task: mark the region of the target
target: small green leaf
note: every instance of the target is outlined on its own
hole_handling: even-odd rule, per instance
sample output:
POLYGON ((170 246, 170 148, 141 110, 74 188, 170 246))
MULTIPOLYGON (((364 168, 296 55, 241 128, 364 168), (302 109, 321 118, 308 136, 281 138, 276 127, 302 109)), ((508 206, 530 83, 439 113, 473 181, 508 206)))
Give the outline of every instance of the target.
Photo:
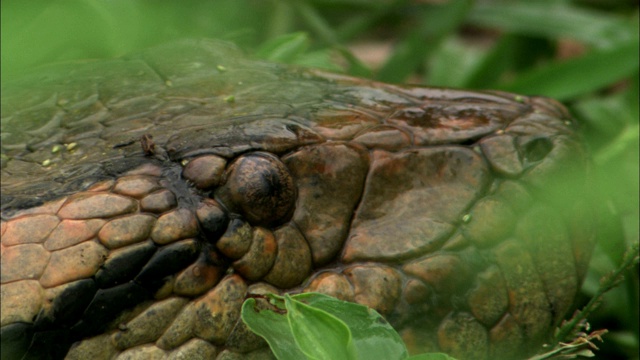
POLYGON ((250 298, 245 301, 242 307, 241 314, 241 318, 252 331, 266 340, 276 357, 280 360, 297 360, 306 358, 297 345, 290 328, 286 316, 267 309, 256 309, 256 300, 250 298))
POLYGON ((398 360, 406 358, 407 354, 406 348, 402 340, 398 334, 382 316, 374 310, 362 305, 343 301, 323 294, 313 293, 304 293, 291 297, 313 307, 327 312, 342 320, 349 328, 351 332, 358 357, 358 359, 363 360, 381 359, 388 360, 398 360))
POLYGON ((254 53, 255 56, 262 59, 286 63, 291 63, 296 58, 305 52, 309 46, 309 39, 307 34, 302 32, 297 32, 280 36, 266 42, 254 53))
POLYGON ((293 336, 301 351, 311 359, 341 360, 339 359, 349 360, 356 359, 355 348, 352 339, 351 331, 344 322, 332 315, 324 311, 308 305, 292 298, 287 294, 285 294, 285 304, 287 311, 287 317, 293 336))

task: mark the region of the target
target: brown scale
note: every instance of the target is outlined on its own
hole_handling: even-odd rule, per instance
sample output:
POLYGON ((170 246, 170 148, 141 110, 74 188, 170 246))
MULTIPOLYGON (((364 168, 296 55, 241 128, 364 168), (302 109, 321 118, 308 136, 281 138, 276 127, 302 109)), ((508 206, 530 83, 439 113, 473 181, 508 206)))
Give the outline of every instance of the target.
POLYGON ((444 351, 463 359, 515 358, 536 352, 568 312, 581 282, 593 239, 589 211, 582 209, 586 224, 568 215, 553 201, 565 190, 550 185, 575 170, 569 184, 576 195, 585 189, 588 161, 565 109, 555 101, 503 93, 393 86, 350 77, 247 60, 231 45, 210 41, 183 41, 132 54, 125 60, 60 67, 13 86, 27 88, 37 79, 38 88, 27 99, 3 90, 2 127, 1 314, 3 356, 51 354, 55 358, 190 358, 199 354, 207 358, 225 359, 242 355, 269 358, 265 342, 247 329, 238 316, 244 299, 269 293, 318 291, 375 308, 397 328, 413 352, 444 351), (61 100, 65 127, 53 126, 59 110, 44 113, 53 90, 61 100), (32 331, 43 334, 37 349, 30 345, 32 331), (77 85, 66 89, 58 84, 71 78, 77 85), (36 113, 39 121, 21 123, 36 113), (50 144, 61 145, 52 155, 50 144), (74 107, 72 99, 85 99, 74 107))

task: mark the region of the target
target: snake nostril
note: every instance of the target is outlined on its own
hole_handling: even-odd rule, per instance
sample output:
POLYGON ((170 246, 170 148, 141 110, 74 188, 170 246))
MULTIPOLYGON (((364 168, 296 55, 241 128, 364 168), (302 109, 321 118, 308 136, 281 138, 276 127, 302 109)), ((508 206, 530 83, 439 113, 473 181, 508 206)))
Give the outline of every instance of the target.
POLYGON ((221 181, 222 176, 226 165, 226 160, 218 156, 212 155, 202 156, 189 161, 184 168, 182 175, 186 179, 191 181, 198 189, 208 189, 218 185, 221 181))
POLYGON ((523 145, 522 150, 524 160, 529 163, 534 163, 542 160, 546 155, 550 153, 553 148, 553 143, 549 138, 545 137, 538 137, 528 141, 523 145))

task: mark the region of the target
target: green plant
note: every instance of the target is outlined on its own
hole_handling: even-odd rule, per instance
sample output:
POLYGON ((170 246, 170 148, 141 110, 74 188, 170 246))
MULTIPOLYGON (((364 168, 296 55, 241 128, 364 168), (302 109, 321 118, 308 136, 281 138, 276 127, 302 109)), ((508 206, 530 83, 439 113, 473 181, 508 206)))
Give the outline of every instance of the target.
MULTIPOLYGON (((280 360, 319 359, 416 360, 456 360, 443 353, 427 353, 410 356, 401 338, 386 320, 374 310, 358 304, 347 302, 320 293, 303 293, 301 294, 280 296, 275 294, 251 295, 243 304, 241 315, 244 322, 251 330, 265 339, 276 356, 280 360)), ((620 284, 624 279, 623 274, 639 263, 638 245, 627 250, 619 267, 601 279, 601 283, 595 295, 584 308, 578 310, 555 331, 554 343, 547 352, 529 358, 529 360, 560 359, 595 356, 593 352, 599 350, 596 341, 603 342, 602 338, 608 331, 604 329, 591 330, 587 318, 600 305, 605 294, 620 284)))
MULTIPOLYGON (((6 81, 35 66, 56 61, 84 58, 109 58, 171 39, 186 37, 212 37, 233 41, 255 56, 271 60, 330 69, 392 82, 407 82, 478 89, 499 89, 555 97, 564 102, 580 122, 594 158, 594 182, 591 206, 600 212, 600 239, 577 306, 582 306, 598 295, 599 279, 623 263, 623 250, 639 242, 639 160, 638 3, 630 0, 533 0, 475 1, 465 0, 433 1, 388 0, 384 1, 352 0, 231 0, 178 2, 165 0, 35 0, 31 1, 5 0, 2 5, 2 82, 6 81), (375 66, 361 60, 353 45, 364 43, 388 49, 375 66)), ((602 306, 588 317, 593 328, 610 330, 596 356, 600 358, 638 358, 640 334, 638 308, 638 268, 636 264, 627 274, 621 285, 602 296, 602 306)))
POLYGON ((302 293, 304 294, 279 296, 272 294, 251 297, 244 302, 242 309, 242 319, 252 331, 266 339, 278 360, 319 359, 342 359, 429 360, 456 360, 446 355, 439 353, 417 355, 409 357, 407 350, 400 337, 381 315, 374 310, 358 304, 343 301, 318 293, 302 293))

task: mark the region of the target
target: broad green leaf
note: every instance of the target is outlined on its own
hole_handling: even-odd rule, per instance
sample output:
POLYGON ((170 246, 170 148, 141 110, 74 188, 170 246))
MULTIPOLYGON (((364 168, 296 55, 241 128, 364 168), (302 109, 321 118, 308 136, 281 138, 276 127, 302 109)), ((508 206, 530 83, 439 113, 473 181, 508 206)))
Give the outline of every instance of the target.
POLYGON ((378 72, 377 79, 388 82, 401 82, 410 74, 414 72, 423 62, 427 55, 439 46, 441 41, 458 27, 471 7, 473 1, 467 0, 454 0, 442 4, 422 7, 419 20, 421 25, 414 31, 408 34, 396 47, 392 55, 378 72))
POLYGON ((245 301, 242 307, 241 314, 241 318, 252 331, 266 340, 273 352, 279 360, 295 360, 306 359, 305 355, 301 352, 294 338, 286 316, 267 309, 256 309, 256 300, 250 298, 245 301))
POLYGON ((301 301, 313 307, 327 312, 342 320, 350 328, 357 354, 357 359, 364 360, 382 359, 387 360, 404 359, 407 355, 406 347, 398 334, 379 313, 362 305, 343 301, 323 294, 313 293, 305 293, 292 296, 293 299, 301 301))
POLYGON ((56 1, 30 3, 2 2, 2 69, 10 71, 50 62, 81 58, 111 57, 130 50, 135 37, 123 35, 138 32, 143 25, 134 19, 141 14, 136 4, 121 0, 108 1, 88 0, 58 0, 56 1), (15 21, 9 14, 14 14, 15 21))
POLYGON ((638 71, 639 61, 639 45, 636 39, 611 49, 594 51, 581 57, 558 63, 554 63, 522 74, 511 83, 501 86, 502 90, 534 95, 543 95, 565 100, 600 89, 638 71))
POLYGON ((471 23, 485 27, 498 28, 510 32, 556 39, 561 37, 575 39, 599 47, 607 47, 620 42, 626 42, 634 38, 637 32, 629 20, 608 14, 562 4, 549 4, 526 1, 516 2, 477 2, 470 14, 468 19, 471 23))
POLYGON ((431 86, 456 87, 464 87, 468 79, 474 71, 481 57, 481 51, 477 48, 472 47, 465 44, 453 37, 446 40, 438 50, 434 53, 429 62, 428 83, 431 86))
POLYGON ((257 58, 286 63, 291 63, 309 48, 309 39, 306 33, 299 32, 297 33, 283 35, 268 41, 261 46, 254 54, 257 58))
MULTIPOLYGON (((2 0, 1 30, 2 81, 14 72, 22 72, 35 66, 51 62, 78 59, 96 59, 117 57, 144 48, 180 38, 214 38, 233 41, 244 47, 254 47, 258 42, 257 38, 264 39, 266 17, 269 7, 267 3, 243 0, 192 1, 184 2, 132 0, 2 0)), ((291 33, 297 29, 287 30, 291 33)))
POLYGON ((352 339, 351 332, 345 323, 336 317, 320 309, 310 306, 292 298, 287 294, 285 294, 285 304, 287 311, 287 318, 293 336, 301 351, 311 359, 325 360, 351 360, 356 359, 355 348, 352 339))
POLYGON ((456 360, 456 359, 443 353, 428 353, 424 354, 420 354, 412 356, 406 359, 408 360, 456 360))

